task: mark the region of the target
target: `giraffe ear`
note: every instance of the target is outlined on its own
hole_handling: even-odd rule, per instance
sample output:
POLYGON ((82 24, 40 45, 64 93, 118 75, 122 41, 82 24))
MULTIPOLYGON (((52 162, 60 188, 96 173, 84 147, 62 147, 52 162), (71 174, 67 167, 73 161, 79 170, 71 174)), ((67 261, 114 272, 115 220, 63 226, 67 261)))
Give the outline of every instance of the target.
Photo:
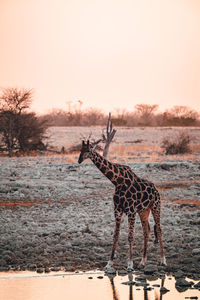
POLYGON ((87 140, 87 146, 89 146, 89 140, 87 140))
POLYGON ((82 146, 86 145, 85 144, 84 140, 82 140, 82 146))

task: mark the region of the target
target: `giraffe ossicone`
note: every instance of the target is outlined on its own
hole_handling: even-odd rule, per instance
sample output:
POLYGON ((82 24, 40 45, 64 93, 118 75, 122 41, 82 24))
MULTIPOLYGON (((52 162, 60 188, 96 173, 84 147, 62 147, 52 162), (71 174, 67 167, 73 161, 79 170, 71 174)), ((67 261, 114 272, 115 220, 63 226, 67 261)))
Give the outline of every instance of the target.
POLYGON ((150 210, 153 216, 155 224, 154 226, 155 244, 159 241, 160 245, 161 259, 161 264, 166 265, 166 261, 164 253, 162 238, 162 232, 160 222, 160 214, 161 206, 159 193, 154 184, 137 176, 129 166, 110 162, 104 157, 99 154, 92 146, 88 140, 87 142, 83 141, 78 161, 80 165, 85 159, 89 158, 94 164, 115 186, 115 190, 113 198, 114 205, 115 227, 113 244, 110 259, 106 266, 106 271, 113 271, 113 261, 115 252, 119 239, 121 222, 123 213, 125 213, 128 217, 128 231, 129 253, 127 270, 133 270, 133 256, 134 234, 134 229, 136 214, 139 214, 143 230, 144 244, 141 265, 145 265, 147 258, 147 246, 150 233, 149 218, 150 210))

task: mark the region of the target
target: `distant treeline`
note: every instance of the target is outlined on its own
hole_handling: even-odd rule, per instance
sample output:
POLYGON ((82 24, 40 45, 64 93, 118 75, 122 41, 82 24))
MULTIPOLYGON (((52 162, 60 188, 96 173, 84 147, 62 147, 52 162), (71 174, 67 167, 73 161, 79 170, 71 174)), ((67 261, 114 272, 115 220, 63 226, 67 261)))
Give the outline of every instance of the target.
MULTIPOLYGON (((138 126, 200 126, 200 114, 196 111, 187 106, 175 106, 170 109, 163 112, 158 112, 158 105, 137 104, 132 112, 129 112, 124 109, 118 109, 112 112, 112 121, 115 126, 131 126, 129 127, 138 126)), ((55 109, 51 112, 40 117, 41 120, 47 122, 48 126, 91 126, 98 125, 105 126, 108 117, 109 116, 97 108, 92 108, 84 110, 80 107, 72 110, 70 109, 67 110, 55 109)))

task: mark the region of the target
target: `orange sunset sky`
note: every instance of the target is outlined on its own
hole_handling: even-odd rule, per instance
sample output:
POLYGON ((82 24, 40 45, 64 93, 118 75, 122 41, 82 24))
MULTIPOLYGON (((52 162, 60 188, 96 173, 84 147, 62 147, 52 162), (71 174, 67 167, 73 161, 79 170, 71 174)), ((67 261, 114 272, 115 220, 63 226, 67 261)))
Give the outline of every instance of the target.
POLYGON ((186 105, 200 111, 200 0, 194 0, 32 0, 0 0, 0 88, 9 87, 15 87, 34 88, 34 98, 32 109, 41 113, 46 112, 54 108, 62 108, 67 109, 67 103, 76 104, 79 100, 83 101, 83 108, 96 107, 108 112, 118 108, 132 110, 137 103, 158 104, 161 111, 176 105, 186 105))

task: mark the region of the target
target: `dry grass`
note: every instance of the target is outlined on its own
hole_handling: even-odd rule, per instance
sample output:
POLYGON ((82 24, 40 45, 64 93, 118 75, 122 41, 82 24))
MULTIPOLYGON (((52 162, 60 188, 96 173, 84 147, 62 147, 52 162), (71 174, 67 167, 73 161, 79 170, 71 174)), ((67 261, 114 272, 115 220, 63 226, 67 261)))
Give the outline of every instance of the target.
MULTIPOLYGON (((169 155, 165 155, 163 149, 158 145, 150 143, 123 144, 123 145, 113 143, 110 145, 110 149, 107 157, 110 161, 117 162, 129 162, 133 161, 141 162, 139 161, 146 162, 165 161, 173 159, 184 160, 196 160, 200 154, 200 144, 191 143, 190 147, 191 149, 191 153, 183 154, 169 155)), ((79 151, 72 153, 65 153, 45 152, 40 154, 37 152, 33 152, 28 156, 33 157, 44 157, 42 156, 58 158, 58 160, 65 161, 69 163, 77 163, 79 154, 79 151)), ((5 156, 4 154, 0 156, 5 156)))
POLYGON ((130 162, 130 159, 135 158, 140 159, 138 158, 146 157, 150 158, 154 160, 155 159, 162 154, 162 150, 161 147, 157 146, 153 146, 153 147, 147 144, 138 144, 134 145, 111 145, 109 153, 109 157, 117 159, 118 157, 121 161, 122 159, 124 160, 128 159, 130 162))
POLYGON ((200 152, 200 145, 198 144, 191 144, 191 153, 183 154, 169 155, 165 155, 163 149, 158 145, 147 144, 141 143, 142 144, 126 145, 121 145, 111 144, 110 149, 108 156, 108 159, 114 161, 119 161, 124 162, 133 160, 134 161, 140 161, 147 162, 145 161, 151 162, 175 159, 182 160, 196 160, 200 152))
POLYGON ((77 163, 78 159, 78 156, 73 155, 71 154, 67 154, 69 155, 65 155, 67 163, 68 162, 73 163, 77 163))
POLYGON ((192 144, 192 142, 190 147, 193 154, 194 153, 199 153, 200 155, 200 144, 192 144))

